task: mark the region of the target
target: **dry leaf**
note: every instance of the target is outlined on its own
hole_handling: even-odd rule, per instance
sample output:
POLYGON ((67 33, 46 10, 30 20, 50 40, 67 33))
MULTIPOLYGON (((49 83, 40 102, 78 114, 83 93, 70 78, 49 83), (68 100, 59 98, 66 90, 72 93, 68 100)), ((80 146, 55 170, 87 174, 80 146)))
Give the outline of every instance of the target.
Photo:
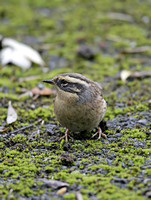
POLYGON ((37 179, 42 182, 43 182, 45 186, 50 187, 54 189, 58 189, 62 187, 68 187, 69 185, 70 184, 63 182, 54 180, 50 180, 43 178, 44 179, 39 178, 41 179, 37 179))
POLYGON ((37 86, 35 89, 34 87, 31 91, 33 95, 40 95, 40 91, 41 91, 37 86))
POLYGON ((21 91, 26 93, 20 95, 19 98, 25 97, 28 96, 33 97, 34 100, 38 98, 40 96, 48 96, 54 94, 56 94, 56 91, 49 88, 46 88, 40 89, 37 87, 35 88, 33 88, 33 89, 29 91, 25 89, 21 89, 23 90, 21 91))
POLYGON ((55 94, 55 91, 49 88, 39 89, 37 86, 35 89, 34 87, 31 91, 34 96, 34 99, 36 99, 40 96, 48 96, 52 94, 55 94))
POLYGON ((53 94, 55 94, 55 90, 51 90, 50 88, 45 88, 41 90, 40 91, 40 95, 45 96, 53 94))
POLYGON ((0 133, 3 133, 9 130, 9 128, 4 128, 6 129, 0 130, 0 133))
POLYGON ((17 119, 17 114, 14 108, 12 107, 11 102, 10 100, 9 102, 8 110, 7 117, 7 124, 10 124, 16 121, 17 119))
POLYGON ((62 195, 63 194, 67 191, 67 187, 62 187, 64 188, 59 189, 57 192, 58 195, 62 195))

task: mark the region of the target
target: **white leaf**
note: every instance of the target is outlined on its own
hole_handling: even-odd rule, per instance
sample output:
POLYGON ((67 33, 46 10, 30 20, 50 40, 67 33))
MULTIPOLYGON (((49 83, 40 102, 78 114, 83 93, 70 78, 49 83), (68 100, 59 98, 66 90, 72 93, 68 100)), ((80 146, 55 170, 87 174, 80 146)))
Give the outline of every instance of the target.
POLYGON ((44 62, 40 55, 37 51, 30 47, 24 44, 10 38, 5 38, 3 39, 2 40, 2 45, 3 49, 1 51, 0 56, 0 60, 3 65, 5 65, 9 63, 11 63, 26 69, 30 67, 32 63, 32 62, 41 65, 39 66, 44 66, 45 63, 44 62))
POLYGON ((27 69, 31 67, 31 62, 23 56, 21 52, 17 50, 18 51, 15 51, 12 49, 8 47, 3 49, 2 50, 0 54, 0 58, 1 62, 2 65, 6 65, 10 63, 15 65, 18 66, 19 66, 24 69, 27 69))
POLYGON ((8 110, 7 117, 7 124, 10 124, 16 121, 17 119, 17 114, 14 108, 12 107, 11 102, 10 100, 9 102, 8 110))
POLYGON ((120 77, 123 82, 125 82, 127 79, 131 74, 131 72, 126 70, 122 70, 120 74, 120 77))

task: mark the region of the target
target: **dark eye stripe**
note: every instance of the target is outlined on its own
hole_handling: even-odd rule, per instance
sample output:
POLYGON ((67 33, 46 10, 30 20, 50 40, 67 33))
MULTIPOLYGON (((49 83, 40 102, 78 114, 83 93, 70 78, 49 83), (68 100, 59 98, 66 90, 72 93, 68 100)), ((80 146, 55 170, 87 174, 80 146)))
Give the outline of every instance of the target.
POLYGON ((67 84, 69 83, 65 80, 60 80, 61 84, 67 84))
POLYGON ((84 88, 84 86, 82 84, 78 83, 66 82, 68 81, 62 80, 57 80, 57 82, 56 82, 58 87, 63 90, 71 93, 80 93, 76 91, 78 91, 82 92, 84 88))

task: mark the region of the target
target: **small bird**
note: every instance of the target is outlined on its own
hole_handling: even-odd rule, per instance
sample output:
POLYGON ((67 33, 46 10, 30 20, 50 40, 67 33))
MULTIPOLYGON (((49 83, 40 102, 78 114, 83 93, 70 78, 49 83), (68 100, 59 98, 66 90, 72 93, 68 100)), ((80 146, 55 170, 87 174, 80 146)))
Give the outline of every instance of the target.
POLYGON ((57 76, 50 80, 44 80, 44 82, 54 85, 57 91, 57 94, 55 99, 54 110, 57 119, 62 126, 66 128, 66 132, 64 137, 67 142, 70 131, 75 132, 79 132, 92 130, 94 128, 98 127, 98 133, 97 131, 92 137, 98 134, 99 135, 98 140, 102 136, 106 137, 99 126, 99 122, 100 123, 104 117, 107 109, 107 105, 104 99, 102 94, 102 90, 101 86, 97 83, 91 80, 80 74, 76 73, 64 73, 66 74, 61 74, 57 76))

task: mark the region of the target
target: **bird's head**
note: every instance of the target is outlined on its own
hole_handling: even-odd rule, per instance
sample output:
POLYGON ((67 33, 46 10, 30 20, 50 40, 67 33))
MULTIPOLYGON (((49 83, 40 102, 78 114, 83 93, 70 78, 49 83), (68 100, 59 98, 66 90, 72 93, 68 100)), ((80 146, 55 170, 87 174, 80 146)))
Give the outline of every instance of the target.
POLYGON ((53 85, 56 87, 58 95, 61 96, 66 96, 66 97, 70 96, 77 97, 80 101, 81 97, 83 99, 87 98, 88 99, 90 95, 89 94, 89 90, 94 82, 85 77, 80 74, 76 73, 64 73, 66 74, 61 74, 57 76, 52 79, 48 80, 46 80, 42 81, 53 85))

